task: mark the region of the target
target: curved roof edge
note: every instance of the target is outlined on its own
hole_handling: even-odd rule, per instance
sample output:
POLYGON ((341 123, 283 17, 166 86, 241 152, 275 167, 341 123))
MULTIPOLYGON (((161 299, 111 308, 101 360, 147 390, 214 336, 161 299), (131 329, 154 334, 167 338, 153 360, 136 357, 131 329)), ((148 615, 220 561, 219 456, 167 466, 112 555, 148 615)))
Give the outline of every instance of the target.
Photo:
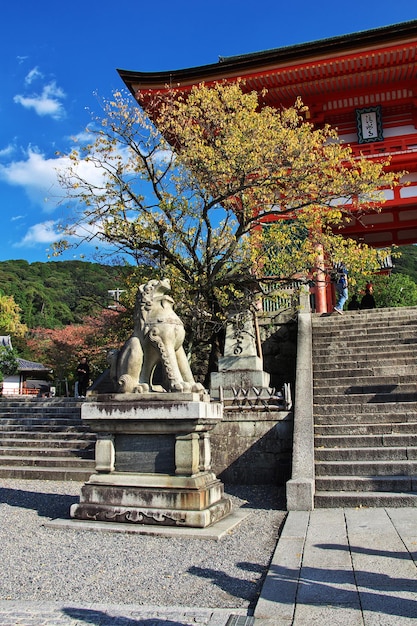
POLYGON ((144 83, 148 86, 157 85, 169 85, 180 82, 209 78, 214 79, 214 76, 225 75, 239 71, 248 71, 261 65, 276 63, 289 62, 294 59, 345 51, 349 49, 393 42, 417 36, 417 20, 413 20, 383 27, 325 39, 230 57, 220 57, 218 62, 211 64, 182 69, 154 72, 141 72, 118 69, 118 73, 127 86, 133 82, 144 83))
POLYGON ((417 31, 417 20, 413 20, 386 26, 357 32, 298 44, 256 52, 239 55, 219 57, 219 63, 238 60, 248 58, 264 58, 278 53, 287 51, 294 52, 307 48, 314 51, 316 47, 321 49, 327 45, 330 48, 342 48, 344 43, 350 46, 352 44, 363 44, 383 41, 386 34, 388 40, 404 37, 404 30, 407 34, 415 34, 417 31))

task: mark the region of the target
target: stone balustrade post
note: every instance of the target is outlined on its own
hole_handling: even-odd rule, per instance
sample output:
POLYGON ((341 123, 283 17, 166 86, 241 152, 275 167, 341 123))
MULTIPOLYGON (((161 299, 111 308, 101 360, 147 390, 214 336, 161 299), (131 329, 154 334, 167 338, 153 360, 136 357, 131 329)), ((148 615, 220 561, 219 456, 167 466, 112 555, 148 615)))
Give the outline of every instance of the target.
POLYGON ((110 433, 98 433, 95 448, 96 471, 99 473, 110 473, 114 471, 115 467, 115 457, 114 436, 110 433))
POLYGON ((175 475, 192 476, 199 472, 200 464, 200 456, 199 433, 190 433, 186 435, 176 435, 175 452, 175 475))

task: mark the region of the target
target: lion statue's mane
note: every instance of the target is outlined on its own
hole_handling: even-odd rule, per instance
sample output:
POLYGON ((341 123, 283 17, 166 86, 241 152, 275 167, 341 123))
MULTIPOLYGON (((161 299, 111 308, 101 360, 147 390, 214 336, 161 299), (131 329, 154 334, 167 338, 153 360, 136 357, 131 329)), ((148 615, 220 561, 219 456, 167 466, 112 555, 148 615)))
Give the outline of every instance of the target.
POLYGON ((183 346, 185 335, 184 325, 173 309, 174 300, 167 294, 171 289, 169 279, 151 280, 139 287, 136 299, 133 333, 120 350, 113 354, 111 362, 110 374, 116 391, 120 393, 144 393, 153 390, 152 383, 153 373, 157 365, 161 363, 165 382, 164 386, 166 391, 175 392, 199 392, 204 390, 203 386, 194 380, 183 346))

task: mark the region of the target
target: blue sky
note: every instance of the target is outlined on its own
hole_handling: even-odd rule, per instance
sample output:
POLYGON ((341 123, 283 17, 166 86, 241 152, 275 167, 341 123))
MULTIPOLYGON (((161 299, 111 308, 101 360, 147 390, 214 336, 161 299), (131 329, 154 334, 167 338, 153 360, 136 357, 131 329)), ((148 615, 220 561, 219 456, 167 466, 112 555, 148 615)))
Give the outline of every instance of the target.
MULTIPOLYGON (((116 68, 139 71, 158 71, 215 63, 219 57, 246 53, 316 40, 417 19, 417 6, 413 0, 353 0, 347 2, 299 0, 295 2, 276 0, 160 0, 156 2, 141 0, 95 1, 35 0, 6 0, 1 9, 0 34, 0 201, 2 223, 0 260, 21 259, 29 261, 47 261, 51 243, 57 239, 57 223, 64 215, 62 192, 56 181, 56 167, 62 163, 55 154, 69 152, 73 137, 81 134, 91 119, 88 110, 99 111, 98 97, 109 97, 113 90, 124 87, 116 68)), ((62 258, 75 258, 73 251, 62 258)))

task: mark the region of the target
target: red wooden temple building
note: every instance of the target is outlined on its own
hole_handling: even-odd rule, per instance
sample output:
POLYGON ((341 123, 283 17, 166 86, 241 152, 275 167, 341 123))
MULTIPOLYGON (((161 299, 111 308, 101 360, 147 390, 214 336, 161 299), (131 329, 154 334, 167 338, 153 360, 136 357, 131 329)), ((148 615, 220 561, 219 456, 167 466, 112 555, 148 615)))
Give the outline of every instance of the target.
MULTIPOLYGON (((174 87, 183 91, 202 82, 208 84, 218 81, 244 79, 244 90, 260 92, 267 87, 266 105, 291 107, 299 96, 309 108, 311 122, 316 125, 327 123, 338 130, 340 138, 351 145, 354 152, 370 159, 388 155, 391 159, 390 167, 395 171, 407 170, 407 184, 385 192, 386 202, 380 212, 362 216, 360 221, 353 220, 343 232, 374 247, 417 243, 417 20, 380 28, 291 46, 231 57, 221 57, 217 63, 179 70, 147 73, 119 70, 119 74, 135 98, 146 108, 145 94, 174 87)), ((316 294, 316 311, 326 311, 328 306, 323 289, 316 294)))

